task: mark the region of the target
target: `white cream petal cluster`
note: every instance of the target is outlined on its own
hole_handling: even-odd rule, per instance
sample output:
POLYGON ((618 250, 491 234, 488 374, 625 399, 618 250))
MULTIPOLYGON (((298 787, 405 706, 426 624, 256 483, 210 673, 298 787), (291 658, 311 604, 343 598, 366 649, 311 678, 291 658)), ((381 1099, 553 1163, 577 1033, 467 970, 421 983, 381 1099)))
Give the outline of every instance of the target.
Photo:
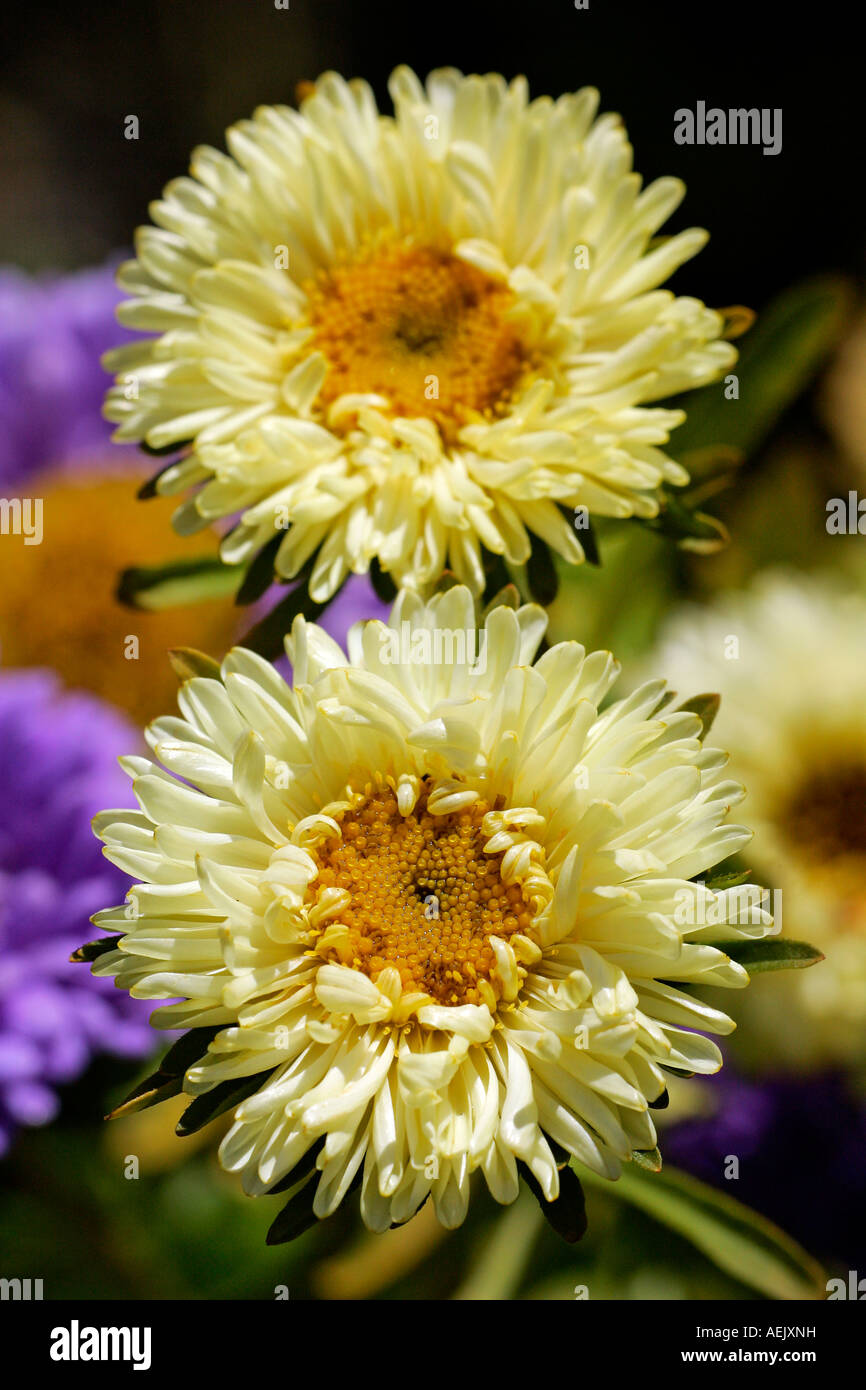
MULTIPOLYGON (((572 511, 616 517, 653 517, 662 483, 683 484, 688 475, 664 450, 683 413, 653 403, 713 380, 735 361, 720 314, 661 287, 706 241, 701 229, 658 236, 685 193, 680 180, 662 177, 643 189, 620 118, 596 115, 596 91, 530 101, 525 80, 436 71, 424 86, 408 68, 398 68, 389 83, 395 115, 381 115, 368 84, 325 74, 298 110, 265 106, 227 132, 228 154, 201 147, 192 155, 191 174, 168 184, 118 281, 129 296, 119 314, 124 325, 155 335, 110 353, 105 362, 118 377, 105 409, 119 440, 143 441, 154 450, 187 449, 158 481, 162 493, 192 492, 174 517, 181 533, 241 515, 221 549, 226 561, 243 564, 277 535, 276 571, 291 578, 314 556, 310 593, 324 601, 350 572, 365 572, 375 558, 399 585, 425 586, 448 566, 476 593, 484 587, 482 547, 518 565, 528 558, 532 533, 573 562, 584 558, 572 511), (348 380, 338 396, 327 391, 331 363, 310 322, 312 289, 389 237, 438 247, 509 292, 508 317, 532 364, 498 405, 459 417, 451 434, 429 414, 348 380)), ((418 349, 418 374, 426 371, 423 347, 418 349)))
POLYGON ((807 941, 826 955, 819 969, 794 971, 757 986, 738 1006, 738 1047, 745 1059, 787 1068, 842 1062, 862 1066, 866 1053, 866 712, 862 691, 866 658, 866 600, 841 578, 772 570, 759 575, 748 590, 719 597, 707 608, 690 605, 672 617, 645 669, 664 672, 677 688, 720 691, 722 707, 713 731, 730 751, 732 772, 749 787, 749 821, 755 833, 747 858, 757 879, 779 897, 776 912, 786 936, 807 941))
POLYGON ((548 1201, 559 1195, 558 1146, 594 1172, 615 1179, 634 1152, 657 1144, 649 1106, 666 1090, 666 1072, 713 1073, 722 1061, 711 1035, 730 1031, 728 1016, 700 998, 697 986, 744 987, 748 975, 725 951, 725 943, 769 930, 765 912, 738 922, 731 897, 693 881, 747 842, 750 833, 726 819, 743 792, 725 773, 726 754, 702 744, 698 716, 664 708, 664 683, 657 681, 614 703, 604 703, 619 667, 610 654, 563 642, 532 661, 546 626, 541 609, 498 607, 486 619, 480 651, 452 647, 452 662, 411 659, 438 634, 474 632, 474 604, 465 587, 424 602, 410 591, 400 595, 390 621, 355 625, 348 656, 318 628, 297 618, 287 648, 294 666, 294 687, 249 650, 234 649, 222 664, 222 680, 193 677, 179 691, 180 716, 157 720, 147 732, 157 760, 126 759, 140 811, 106 811, 95 823, 109 859, 137 879, 125 904, 97 915, 98 925, 123 936, 93 967, 139 998, 166 1000, 153 1015, 158 1028, 219 1026, 206 1052, 186 1073, 184 1089, 195 1097, 228 1080, 261 1077, 261 1085, 238 1105, 219 1155, 252 1195, 268 1192, 317 1144, 315 1213, 331 1214, 360 1175, 362 1217, 374 1231, 408 1219, 430 1194, 446 1227, 463 1222, 476 1169, 498 1201, 508 1204, 518 1193, 518 1161, 528 1166, 548 1201), (316 892, 316 847, 340 832, 340 808, 370 784, 389 787, 404 817, 416 803, 423 782, 434 817, 487 803, 485 854, 501 854, 502 880, 518 884, 535 913, 531 929, 492 941, 495 964, 483 1002, 453 1006, 403 986, 398 969, 384 968, 376 977, 316 950, 317 932, 338 933, 347 895, 337 886, 316 892), (410 632, 411 658, 391 640, 410 632))

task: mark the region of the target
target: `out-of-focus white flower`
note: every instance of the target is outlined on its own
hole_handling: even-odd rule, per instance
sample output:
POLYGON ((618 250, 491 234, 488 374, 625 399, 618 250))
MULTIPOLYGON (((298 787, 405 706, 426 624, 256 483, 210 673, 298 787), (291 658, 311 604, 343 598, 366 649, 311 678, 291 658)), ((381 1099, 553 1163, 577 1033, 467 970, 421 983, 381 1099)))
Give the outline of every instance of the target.
POLYGON ((748 592, 725 595, 705 610, 689 607, 671 621, 646 669, 664 670, 675 687, 720 692, 721 708, 714 731, 731 754, 731 770, 749 788, 748 819, 755 833, 747 858, 758 881, 781 894, 784 935, 806 940, 826 954, 820 969, 788 972, 783 980, 759 981, 735 1011, 741 1026, 735 1042, 763 1065, 794 1066, 843 1061, 862 1064, 866 1051, 866 600, 830 577, 800 576, 778 571, 762 574, 748 592))

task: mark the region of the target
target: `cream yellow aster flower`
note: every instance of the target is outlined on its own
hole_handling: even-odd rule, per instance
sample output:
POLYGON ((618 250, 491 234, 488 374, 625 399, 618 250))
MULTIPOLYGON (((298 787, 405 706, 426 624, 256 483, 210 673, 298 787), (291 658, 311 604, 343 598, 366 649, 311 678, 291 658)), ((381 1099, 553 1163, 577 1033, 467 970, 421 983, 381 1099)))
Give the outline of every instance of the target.
POLYGON ((719 314, 659 286, 707 240, 702 230, 655 236, 685 194, 680 180, 662 177, 643 190, 618 116, 596 117, 596 91, 529 101, 526 80, 435 71, 424 86, 408 68, 397 68, 389 84, 395 115, 380 115, 368 85, 327 73, 299 109, 265 107, 227 131, 228 156, 206 147, 194 151, 190 176, 169 183, 118 280, 131 297, 119 311, 122 323, 158 335, 108 354, 106 365, 119 376, 105 407, 119 440, 143 441, 155 451, 186 446, 185 457, 161 474, 159 492, 195 490, 175 515, 181 533, 239 513, 240 522, 221 545, 226 562, 244 563, 277 538, 276 573, 287 579, 311 562, 310 593, 324 602, 350 572, 364 573, 375 559, 399 585, 426 586, 448 566, 477 593, 484 588, 483 549, 519 565, 529 557, 531 532, 574 563, 583 559, 573 509, 619 518, 656 516, 662 483, 683 484, 688 474, 663 449, 682 412, 650 404, 712 380, 735 360, 719 314))
POLYGON ((749 786, 749 820, 756 833, 747 858, 758 880, 781 896, 776 913, 787 935, 809 939, 827 957, 818 970, 795 971, 782 980, 760 981, 738 1008, 738 1048, 762 1066, 787 1067, 845 1062, 861 1066, 866 1062, 866 699, 866 601, 838 579, 773 571, 761 575, 748 592, 727 595, 703 611, 689 607, 670 623, 647 669, 665 671, 676 686, 720 691, 722 708, 714 729, 730 751, 732 771, 749 786))
POLYGON ((222 663, 221 678, 191 677, 179 692, 181 717, 156 720, 147 735, 162 767, 140 756, 125 760, 141 810, 106 811, 95 823, 110 860, 139 879, 125 905, 97 914, 98 925, 120 935, 93 967, 139 998, 176 1001, 156 1009, 155 1026, 210 1029, 187 1060, 183 1089, 197 1099, 225 1086, 235 1114, 219 1156, 254 1195, 315 1169, 313 1212, 327 1217, 357 1181, 364 1221, 376 1231, 408 1219, 431 1193, 441 1222, 456 1227, 466 1215, 471 1175, 478 1169, 498 1202, 514 1200, 522 1163, 549 1203, 560 1193, 560 1165, 568 1156, 612 1179, 635 1151, 653 1151, 657 1139, 649 1108, 665 1094, 666 1072, 715 1072, 722 1058, 707 1034, 730 1031, 728 1017, 699 998, 696 986, 744 987, 748 978, 725 944, 767 932, 766 913, 727 926, 734 898, 691 881, 747 842, 749 832, 725 820, 743 789, 725 777, 725 754, 703 746, 696 714, 664 710, 664 683, 657 681, 599 711, 619 669, 612 655, 562 642, 531 664, 546 625, 543 609, 495 607, 475 647, 474 604, 466 588, 455 588, 428 603, 404 590, 389 622, 358 624, 349 633, 349 657, 317 627, 297 618, 287 647, 294 666, 294 688, 258 655, 235 648, 222 663), (701 926, 679 925, 684 900, 701 926))

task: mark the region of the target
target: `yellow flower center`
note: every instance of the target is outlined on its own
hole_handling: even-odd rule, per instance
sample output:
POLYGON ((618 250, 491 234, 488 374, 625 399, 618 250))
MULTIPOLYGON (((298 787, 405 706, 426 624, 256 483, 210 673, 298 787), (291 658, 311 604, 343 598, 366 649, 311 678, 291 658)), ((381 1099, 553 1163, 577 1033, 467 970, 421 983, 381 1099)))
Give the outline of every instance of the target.
POLYGON ((507 285, 444 250, 405 242, 381 246, 359 260, 333 268, 308 289, 314 346, 327 358, 328 371, 321 395, 326 405, 346 393, 374 393, 386 397, 394 414, 406 418, 427 417, 436 423, 446 439, 452 440, 461 426, 477 416, 493 416, 507 406, 512 392, 530 364, 528 352, 508 314, 515 300, 507 285))
POLYGON ((20 537, 0 537, 0 644, 3 667, 46 666, 55 669, 67 685, 92 691, 119 705, 139 722, 147 722, 175 703, 177 683, 166 656, 167 648, 191 644, 220 655, 237 636, 237 611, 225 604, 186 605, 160 611, 130 610, 115 598, 118 575, 126 566, 147 565, 195 552, 215 555, 217 540, 211 531, 190 539, 175 537, 169 523, 177 499, 155 498, 142 505, 135 492, 148 473, 115 475, 95 469, 72 477, 59 473, 42 474, 27 483, 25 494, 43 499, 44 537, 40 545, 25 545, 20 537))
POLYGON ((427 810, 428 787, 423 787, 413 812, 403 817, 390 790, 374 792, 338 817, 342 835, 313 852, 320 869, 316 885, 345 889, 351 900, 339 913, 340 928, 328 928, 317 946, 324 958, 357 968, 374 980, 383 969, 393 966, 399 973, 404 991, 423 992, 442 1005, 494 1004, 502 994, 494 973, 495 957, 489 936, 507 939, 532 927, 533 913, 517 884, 506 884, 501 877, 502 854, 486 854, 482 822, 490 807, 483 801, 455 814, 435 815, 427 810))
POLYGON ((848 855, 866 856, 866 768, 853 766, 814 771, 790 803, 783 817, 783 823, 790 838, 812 858, 821 862, 838 859, 848 855))

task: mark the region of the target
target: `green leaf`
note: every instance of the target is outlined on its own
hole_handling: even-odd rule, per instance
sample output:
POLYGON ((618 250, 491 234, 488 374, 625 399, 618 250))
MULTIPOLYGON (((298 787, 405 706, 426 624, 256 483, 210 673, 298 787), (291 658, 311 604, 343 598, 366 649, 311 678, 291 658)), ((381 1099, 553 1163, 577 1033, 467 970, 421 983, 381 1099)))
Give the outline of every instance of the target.
POLYGON ((643 521, 643 525, 675 541, 679 548, 702 554, 712 554, 723 548, 729 542, 729 535, 723 523, 716 518, 690 507, 686 501, 668 488, 664 488, 661 497, 661 509, 658 516, 643 521))
POLYGON ((272 1073, 272 1069, 249 1077, 235 1078, 220 1083, 208 1092, 195 1098, 183 1113, 176 1127, 176 1134, 180 1137, 186 1137, 196 1132, 258 1090, 272 1073))
POLYGON ((509 582, 496 592, 482 610, 479 627, 485 622, 487 617, 498 607, 504 606, 516 611, 521 605, 521 597, 518 589, 513 583, 509 582))
POLYGON ((318 1157, 325 1143, 325 1135, 312 1144, 305 1154, 287 1174, 267 1190, 267 1195, 274 1195, 298 1186, 300 1182, 310 1176, 316 1167, 318 1157))
POLYGON ((555 599, 558 589, 558 575, 547 544, 536 535, 530 534, 531 552, 526 565, 527 582, 532 599, 545 607, 555 599))
POLYGON ((220 664, 208 655, 194 648, 180 647, 171 649, 168 653, 169 661, 178 678, 182 683, 197 676, 222 681, 220 664))
POLYGON ((581 1168, 580 1175, 584 1184, 627 1201, 687 1239, 721 1269, 766 1296, 782 1300, 823 1299, 826 1291, 824 1271, 802 1248, 775 1225, 734 1198, 670 1167, 656 1174, 630 1164, 615 1184, 581 1168))
POLYGON ((839 338, 848 311, 850 292, 845 282, 836 276, 819 276, 792 287, 760 313, 755 326, 744 340, 738 361, 731 370, 739 381, 739 399, 726 399, 722 380, 670 403, 686 410, 687 420, 674 430, 670 447, 674 456, 687 462, 689 452, 723 442, 747 456, 755 452, 785 410, 805 388, 839 338))
POLYGON ((247 569, 235 596, 235 603, 240 606, 245 606, 255 602, 277 581, 274 566, 276 554, 285 537, 285 533, 278 533, 257 553, 247 569))
POLYGON ((160 1068, 134 1088, 125 1099, 105 1117, 111 1119, 151 1107, 180 1093, 182 1086, 182 1077, 167 1074, 160 1068))
POLYGON ((310 1179, 292 1196, 276 1218, 267 1232, 266 1242, 269 1246, 291 1242, 315 1225, 318 1219, 312 1208, 318 1183, 310 1179))
MULTIPOLYGON (((204 1055, 209 1043, 224 1025, 190 1029, 169 1048, 156 1071, 136 1086, 124 1100, 106 1118, 110 1119, 150 1107, 181 1093, 184 1074, 188 1067, 204 1055)), ((184 1113, 176 1132, 181 1133, 181 1126, 198 1102, 194 1100, 184 1113)), ((210 1102, 219 1088, 199 1100, 210 1102)), ((224 1087, 237 1086, 237 1081, 223 1083, 224 1087)), ((256 1085, 262 1080, 260 1076, 255 1078, 256 1085)), ((187 1134, 193 1130, 183 1130, 187 1134)))
POLYGON ((601 567, 602 561, 595 530, 589 517, 585 526, 580 529, 579 540, 584 550, 587 562, 596 567, 601 567))
POLYGON ((571 509, 559 503, 559 510, 569 527, 574 529, 576 533, 576 538, 583 548, 587 562, 592 565, 597 567, 601 566, 601 558, 594 526, 587 509, 584 508, 580 526, 576 519, 577 509, 571 509))
POLYGON ((306 583, 302 582, 296 586, 263 618, 240 639, 239 645, 254 651, 271 661, 282 655, 284 650, 284 638, 290 632, 294 618, 300 614, 308 620, 316 621, 336 595, 321 605, 310 598, 306 583))
POLYGON ((671 690, 666 690, 661 696, 656 704, 650 713, 653 718, 659 715, 667 706, 671 704, 676 697, 676 692, 671 690))
POLYGON ((209 1044, 217 1034, 223 1030, 224 1024, 193 1028, 182 1035, 169 1049, 160 1064, 160 1070, 168 1075, 183 1076, 187 1069, 206 1054, 209 1044))
POLYGON ((750 975, 776 970, 805 968, 824 960, 823 954, 808 944, 783 938, 764 938, 757 940, 748 940, 723 943, 720 948, 733 960, 744 966, 750 975))
POLYGON ((122 939, 122 935, 113 935, 82 944, 70 955, 69 959, 71 963, 92 962, 115 948, 118 942, 122 939))
POLYGON ((482 547, 482 558, 485 574, 485 584, 480 603, 489 605, 493 597, 509 587, 515 588, 521 601, 521 591, 502 555, 495 554, 482 547))
POLYGON ((562 1167, 559 1172, 560 1188, 559 1196, 553 1201, 547 1201, 536 1179, 526 1164, 518 1161, 518 1168, 521 1176, 535 1198, 542 1213, 547 1221, 560 1237, 570 1244, 578 1242, 587 1231, 586 1203, 583 1189, 575 1171, 569 1166, 562 1167))
MULTIPOLYGON (((180 441, 156 447, 149 444, 142 439, 136 446, 147 456, 158 458, 177 454, 190 447, 192 440, 180 441)), ((171 463, 168 467, 173 467, 175 463, 171 463)), ((156 479, 161 475, 157 474, 156 479)))
POLYGON ((444 594, 457 587, 460 587, 462 582, 453 570, 444 570, 432 587, 432 594, 437 595, 444 594))
POLYGON ((397 594, 397 587, 389 574, 383 570, 377 557, 373 557, 370 566, 369 573, 372 586, 376 595, 383 603, 392 604, 397 594))
POLYGON ((116 593, 118 599, 123 603, 134 608, 155 611, 182 605, 223 598, 234 594, 241 582, 242 570, 227 566, 216 556, 197 556, 150 567, 135 567, 124 570, 121 574, 116 593))
POLYGON ((704 879, 692 880, 702 882, 706 889, 713 892, 720 892, 740 885, 750 880, 752 872, 749 868, 742 871, 726 871, 709 875, 704 879))
POLYGON ((652 1150, 646 1151, 632 1150, 632 1159, 640 1168, 653 1173, 659 1173, 662 1168, 662 1156, 657 1146, 652 1150))
POLYGON ((668 1108, 670 1103, 670 1098, 669 1093, 665 1088, 656 1099, 648 1102, 649 1109, 664 1110, 668 1108))
POLYGON ((702 741, 710 731, 720 706, 720 695, 716 693, 707 693, 698 695, 678 706, 675 712, 690 712, 695 714, 701 719, 702 731, 699 737, 702 741))

